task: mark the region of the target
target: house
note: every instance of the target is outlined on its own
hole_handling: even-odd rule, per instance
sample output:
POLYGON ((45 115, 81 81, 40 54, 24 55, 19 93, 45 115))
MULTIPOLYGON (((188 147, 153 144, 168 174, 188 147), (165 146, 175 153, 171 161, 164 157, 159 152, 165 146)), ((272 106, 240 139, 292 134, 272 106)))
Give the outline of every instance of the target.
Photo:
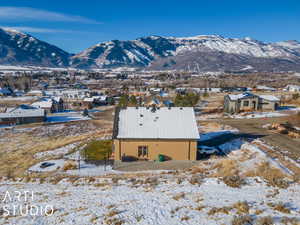
POLYGON ((27 96, 40 96, 40 97, 45 95, 45 92, 41 90, 32 90, 26 93, 27 96))
POLYGON ((45 90, 45 95, 50 96, 62 97, 63 99, 68 100, 81 100, 85 98, 90 96, 90 92, 89 89, 50 89, 46 91, 45 90))
POLYGON ((277 90, 274 88, 261 85, 258 85, 258 87, 257 85, 255 89, 258 91, 271 91, 272 92, 277 90))
POLYGON ((280 100, 276 97, 271 95, 256 95, 252 93, 248 92, 244 92, 244 93, 234 95, 232 94, 226 95, 224 98, 224 112, 231 113, 238 113, 243 111, 247 111, 270 110, 270 111, 275 110, 279 107, 280 100))
POLYGON ((3 113, 0 113, 0 125, 16 125, 29 123, 33 123, 44 122, 46 119, 46 113, 44 109, 38 109, 34 107, 27 105, 21 105, 15 108, 11 109, 10 109, 3 113))
POLYGON ((42 97, 44 98, 40 98, 37 102, 32 103, 31 106, 38 108, 43 109, 48 113, 60 112, 64 111, 64 103, 62 99, 63 98, 57 97, 51 97, 53 98, 46 97, 42 97))
POLYGON ((97 105, 107 105, 108 103, 108 97, 105 95, 99 95, 101 96, 96 96, 88 97, 84 98, 82 103, 85 107, 89 107, 87 108, 93 107, 97 105))
POLYGON ((126 108, 117 108, 115 114, 113 137, 114 140, 113 145, 115 160, 123 160, 127 158, 150 160, 156 160, 159 155, 163 155, 165 159, 180 160, 196 160, 197 145, 197 141, 199 138, 199 134, 195 118, 193 107, 164 107, 160 108, 152 107, 128 107, 126 108))
POLYGON ((300 86, 296 85, 287 85, 285 88, 286 91, 293 92, 300 92, 300 86))

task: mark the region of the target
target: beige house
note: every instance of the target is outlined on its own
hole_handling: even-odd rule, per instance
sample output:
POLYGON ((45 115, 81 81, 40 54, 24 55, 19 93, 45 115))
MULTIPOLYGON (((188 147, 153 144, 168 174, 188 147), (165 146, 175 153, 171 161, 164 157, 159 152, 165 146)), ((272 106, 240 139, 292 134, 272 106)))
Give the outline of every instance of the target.
POLYGON ((157 160, 159 155, 163 155, 165 159, 172 160, 196 160, 197 148, 197 141, 199 138, 199 134, 194 114, 194 111, 192 107, 164 107, 160 108, 150 107, 126 107, 128 108, 117 109, 115 114, 114 129, 113 135, 114 141, 113 145, 115 160, 121 160, 127 158, 150 160, 157 160))
POLYGON ((273 111, 277 109, 279 107, 280 101, 277 97, 270 95, 257 95, 247 92, 235 95, 226 95, 224 98, 224 112, 231 113, 238 113, 244 111, 256 111, 260 110, 265 111, 273 111))

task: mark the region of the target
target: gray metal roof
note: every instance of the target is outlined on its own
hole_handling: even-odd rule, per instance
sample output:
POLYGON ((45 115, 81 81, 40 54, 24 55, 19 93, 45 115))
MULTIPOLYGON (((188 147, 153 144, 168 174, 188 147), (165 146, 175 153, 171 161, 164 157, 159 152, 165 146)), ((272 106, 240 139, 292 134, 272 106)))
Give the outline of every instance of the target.
POLYGON ((14 110, 10 112, 4 113, 0 113, 0 119, 7 118, 13 118, 30 117, 41 117, 45 115, 45 113, 44 109, 17 109, 19 110, 14 110))
POLYGON ((157 108, 155 112, 152 111, 152 107, 147 108, 145 107, 128 107, 125 109, 121 109, 119 113, 118 128, 117 138, 147 139, 199 139, 199 134, 193 108, 191 107, 178 107, 166 108, 168 107, 157 108))

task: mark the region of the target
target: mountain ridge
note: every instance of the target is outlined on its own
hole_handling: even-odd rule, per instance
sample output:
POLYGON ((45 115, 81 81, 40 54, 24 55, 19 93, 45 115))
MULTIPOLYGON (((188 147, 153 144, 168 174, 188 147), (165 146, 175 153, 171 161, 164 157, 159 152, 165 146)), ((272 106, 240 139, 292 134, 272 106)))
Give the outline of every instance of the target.
POLYGON ((14 30, 0 28, 0 64, 19 65, 31 65, 54 67, 71 67, 84 69, 126 67, 133 67, 157 70, 168 70, 172 69, 189 70, 191 66, 196 71, 223 71, 228 70, 237 71, 241 70, 264 71, 300 71, 300 41, 292 40, 270 43, 264 42, 247 37, 245 38, 226 38, 219 35, 200 35, 189 37, 166 37, 153 35, 125 41, 119 40, 114 40, 105 42, 101 42, 88 48, 77 54, 71 54, 53 45, 47 43, 27 34, 14 30))

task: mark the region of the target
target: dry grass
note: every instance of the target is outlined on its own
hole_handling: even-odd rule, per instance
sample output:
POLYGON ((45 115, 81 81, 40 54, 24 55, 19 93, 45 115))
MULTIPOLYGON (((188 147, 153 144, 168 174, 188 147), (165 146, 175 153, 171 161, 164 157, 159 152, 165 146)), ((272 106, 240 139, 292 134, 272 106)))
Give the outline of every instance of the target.
POLYGON ((108 217, 112 217, 119 214, 120 212, 116 210, 113 210, 109 212, 106 216, 108 217))
POLYGON ((259 215, 263 213, 264 211, 265 210, 257 209, 256 209, 254 214, 257 215, 259 215))
POLYGON ((201 185, 203 181, 202 177, 200 176, 194 175, 189 179, 189 183, 193 185, 197 185, 195 184, 201 185))
POLYGON ((117 218, 106 218, 105 220, 105 224, 110 225, 123 225, 121 224, 126 223, 122 220, 117 218))
POLYGON ((235 216, 232 221, 231 224, 234 225, 249 225, 253 224, 253 219, 250 217, 252 216, 246 215, 242 216, 235 216))
POLYGON ((207 207, 205 206, 201 205, 197 207, 196 206, 195 210, 200 211, 201 211, 205 208, 207 207))
POLYGON ((102 130, 96 130, 94 134, 86 133, 81 134, 73 136, 63 135, 58 137, 44 136, 33 135, 29 132, 19 133, 7 133, 5 137, 9 142, 0 145, 0 176, 18 177, 22 176, 27 169, 33 165, 41 161, 40 159, 36 159, 34 155, 39 152, 48 151, 55 149, 74 143, 79 142, 83 142, 91 138, 102 137, 106 131, 102 130))
POLYGON ((174 196, 173 195, 173 199, 177 201, 185 197, 185 193, 180 193, 174 196))
POLYGON ((292 217, 282 217, 280 222, 285 225, 300 225, 300 220, 296 218, 292 217))
POLYGON ((236 161, 228 158, 224 158, 226 159, 222 159, 214 165, 212 169, 216 169, 218 171, 213 175, 216 177, 222 177, 238 175, 239 173, 238 166, 236 161))
POLYGON ((269 162, 261 162, 256 169, 245 174, 245 176, 249 176, 252 177, 257 176, 261 177, 271 186, 281 188, 288 188, 289 184, 289 182, 284 179, 288 176, 287 175, 283 173, 280 169, 270 166, 269 162))
POLYGON ((287 205, 281 202, 277 203, 270 203, 268 204, 272 209, 286 214, 290 214, 290 212, 291 214, 290 209, 286 206, 287 205))
POLYGON ((233 208, 237 209, 237 213, 240 214, 248 214, 249 212, 250 207, 249 206, 247 202, 246 201, 242 202, 240 201, 236 203, 233 205, 233 208))
POLYGON ((73 170, 77 169, 77 164, 73 161, 69 161, 65 162, 65 163, 63 167, 64 172, 65 171, 69 170, 73 170))
POLYGON ((235 176, 227 176, 222 178, 222 181, 227 185, 234 188, 240 188, 241 186, 246 184, 246 181, 241 177, 237 175, 233 175, 235 176))
POLYGON ((211 208, 208 213, 209 216, 212 216, 218 213, 227 214, 227 216, 230 212, 231 209, 232 211, 232 207, 229 207, 225 206, 220 208, 215 207, 211 208))
POLYGON ((188 221, 190 218, 191 217, 185 216, 181 218, 181 221, 188 221))
POLYGON ((191 174, 203 174, 208 170, 204 168, 203 168, 196 166, 198 167, 195 166, 191 168, 191 174))
POLYGON ((294 163, 290 160, 288 158, 295 158, 296 157, 297 159, 297 156, 293 155, 293 152, 288 152, 288 154, 282 154, 282 152, 275 150, 265 145, 260 142, 255 142, 256 145, 262 150, 267 153, 270 157, 275 158, 277 158, 280 162, 280 163, 291 171, 295 174, 300 174, 300 168, 294 163), (289 156, 287 157, 284 156, 289 156))
POLYGON ((272 217, 268 216, 264 217, 260 217, 257 221, 256 224, 259 225, 273 225, 274 223, 274 221, 272 217))

